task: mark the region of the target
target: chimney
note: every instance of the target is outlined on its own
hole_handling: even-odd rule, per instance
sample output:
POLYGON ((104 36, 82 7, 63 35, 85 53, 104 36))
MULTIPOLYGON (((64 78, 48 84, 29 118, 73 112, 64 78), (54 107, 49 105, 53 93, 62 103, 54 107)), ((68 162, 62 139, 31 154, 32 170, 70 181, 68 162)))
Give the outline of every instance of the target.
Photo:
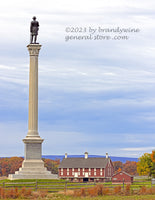
POLYGON ((106 158, 108 158, 108 153, 106 153, 106 158))
POLYGON ((88 157, 88 152, 83 153, 85 154, 85 159, 89 158, 88 157))
POLYGON ((67 157, 67 153, 65 153, 65 160, 67 157))

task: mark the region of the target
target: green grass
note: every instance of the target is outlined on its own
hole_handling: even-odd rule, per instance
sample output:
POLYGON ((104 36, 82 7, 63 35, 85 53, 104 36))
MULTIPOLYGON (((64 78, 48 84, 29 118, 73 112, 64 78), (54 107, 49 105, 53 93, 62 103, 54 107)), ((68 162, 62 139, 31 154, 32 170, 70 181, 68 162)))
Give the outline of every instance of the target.
POLYGON ((155 195, 142 195, 126 196, 115 196, 117 195, 113 196, 115 195, 109 196, 105 196, 89 197, 78 197, 68 196, 57 194, 55 194, 48 199, 50 200, 82 200, 80 199, 85 200, 155 200, 155 195))

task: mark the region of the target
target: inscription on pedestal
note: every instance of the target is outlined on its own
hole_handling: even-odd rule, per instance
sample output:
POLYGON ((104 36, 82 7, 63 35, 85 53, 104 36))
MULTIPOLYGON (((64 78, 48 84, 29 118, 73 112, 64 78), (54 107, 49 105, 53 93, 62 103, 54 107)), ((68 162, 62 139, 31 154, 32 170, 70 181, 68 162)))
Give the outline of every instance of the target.
POLYGON ((39 143, 29 143, 25 144, 25 158, 26 160, 33 159, 37 159, 37 160, 41 159, 41 144, 39 143))

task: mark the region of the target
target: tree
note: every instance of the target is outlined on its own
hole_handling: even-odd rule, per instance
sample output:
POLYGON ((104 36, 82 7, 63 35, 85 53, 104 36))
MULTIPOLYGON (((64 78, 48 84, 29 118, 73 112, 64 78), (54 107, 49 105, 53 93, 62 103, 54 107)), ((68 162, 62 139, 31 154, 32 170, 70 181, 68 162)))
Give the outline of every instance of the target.
POLYGON ((43 159, 45 164, 45 167, 47 167, 47 170, 51 171, 53 174, 58 174, 58 167, 60 163, 60 160, 55 160, 47 159, 43 159))
POLYGON ((130 174, 131 175, 136 175, 137 173, 137 162, 133 161, 125 161, 127 162, 123 164, 123 171, 124 171, 130 174))
POLYGON ((13 157, 9 158, 0 158, 0 167, 1 165, 0 174, 2 176, 8 176, 8 174, 14 174, 15 172, 16 171, 21 167, 23 159, 22 157, 13 157))
POLYGON ((143 155, 139 158, 139 160, 137 164, 137 171, 139 175, 146 175, 151 176, 151 171, 153 164, 151 158, 151 154, 147 153, 143 153, 145 154, 143 155))
POLYGON ((155 151, 152 151, 151 157, 152 163, 151 171, 150 175, 154 178, 155 178, 155 151))
POLYGON ((115 161, 114 163, 113 161, 114 171, 116 173, 123 169, 123 163, 120 161, 115 161))

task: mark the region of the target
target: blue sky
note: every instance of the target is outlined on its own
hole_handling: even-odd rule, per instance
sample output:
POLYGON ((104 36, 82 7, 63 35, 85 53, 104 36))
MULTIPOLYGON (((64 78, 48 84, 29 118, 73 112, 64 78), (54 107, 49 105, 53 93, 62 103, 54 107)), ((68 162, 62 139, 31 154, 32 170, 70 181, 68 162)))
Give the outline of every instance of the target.
POLYGON ((26 136, 28 129, 28 103, 29 55, 26 47, 29 43, 29 28, 31 19, 35 15, 40 23, 40 27, 38 41, 42 46, 39 57, 39 133, 41 137, 45 139, 43 145, 43 154, 63 154, 66 152, 69 154, 82 154, 87 151, 91 154, 105 155, 107 151, 109 155, 118 156, 139 157, 145 152, 150 152, 155 148, 154 144, 155 138, 155 94, 154 90, 155 86, 155 38, 154 34, 155 30, 155 2, 151 0, 80 0, 76 1, 70 0, 46 0, 42 1, 30 0, 25 1, 19 0, 6 0, 1 2, 0 13, 0 75, 0 132, 1 136, 0 145, 0 156, 24 156, 24 146, 22 139, 26 136), (140 33, 128 33, 129 40, 107 40, 95 41, 83 40, 79 41, 75 40, 65 42, 65 36, 69 34, 65 32, 66 27, 119 28, 136 28, 140 29, 140 33))

